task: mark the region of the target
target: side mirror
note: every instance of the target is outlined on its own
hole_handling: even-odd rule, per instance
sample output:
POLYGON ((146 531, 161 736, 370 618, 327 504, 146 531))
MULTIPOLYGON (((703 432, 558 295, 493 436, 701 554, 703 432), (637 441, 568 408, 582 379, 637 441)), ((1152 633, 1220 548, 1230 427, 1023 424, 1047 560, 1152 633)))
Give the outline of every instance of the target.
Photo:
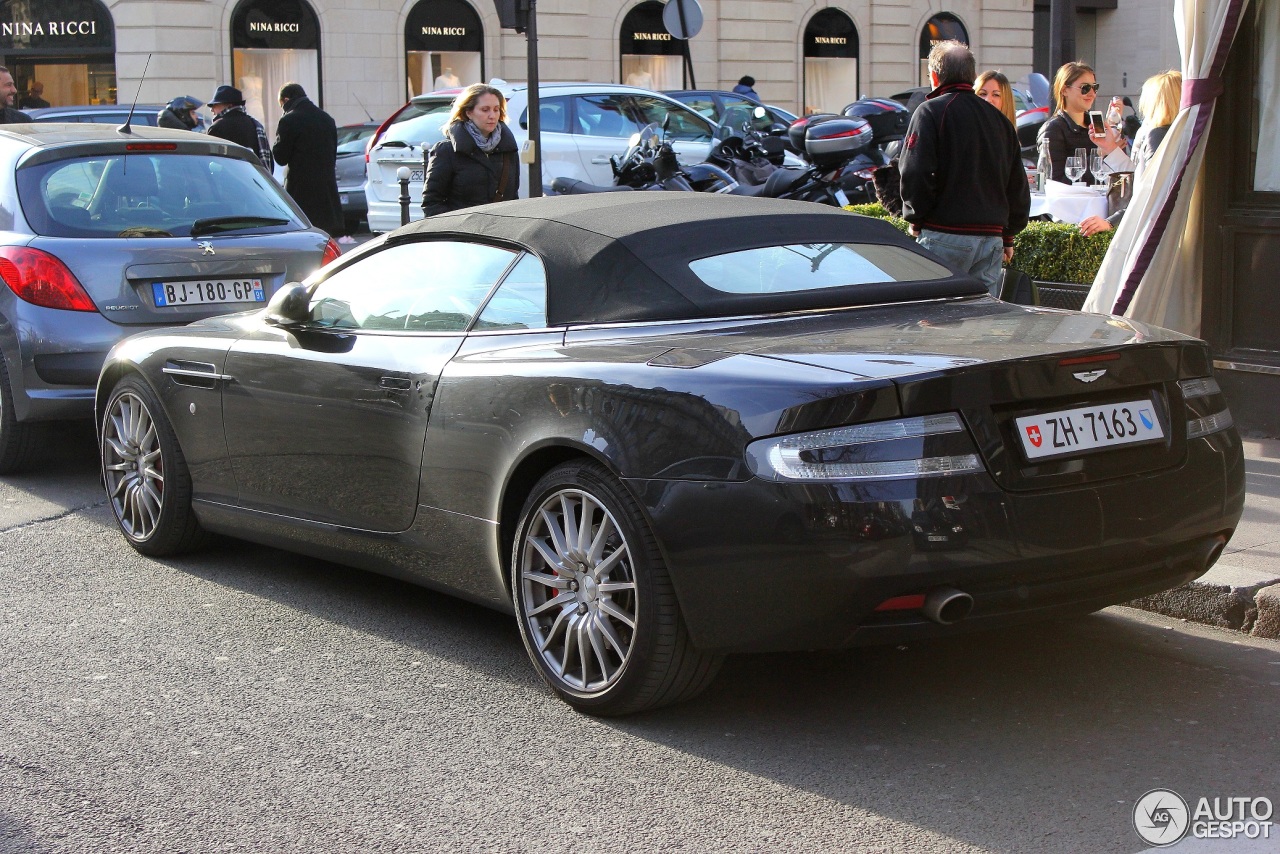
POLYGON ((274 326, 287 327, 299 325, 311 320, 309 292, 307 286, 294 282, 285 285, 272 296, 266 307, 265 322, 274 326))
POLYGON ((718 125, 715 134, 715 138, 721 140, 728 139, 734 135, 732 128, 726 125, 718 125))

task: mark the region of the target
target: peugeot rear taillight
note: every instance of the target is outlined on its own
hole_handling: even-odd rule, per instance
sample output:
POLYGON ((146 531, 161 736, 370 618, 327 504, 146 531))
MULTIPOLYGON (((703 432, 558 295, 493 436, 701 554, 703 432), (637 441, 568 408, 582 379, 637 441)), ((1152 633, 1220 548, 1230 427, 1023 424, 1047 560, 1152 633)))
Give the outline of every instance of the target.
POLYGON ((322 266, 326 265, 341 256, 342 251, 336 241, 331 238, 326 243, 322 257, 322 266))
POLYGON ((54 309, 96 312, 97 308, 75 276, 56 256, 38 249, 18 246, 0 247, 0 277, 14 294, 28 303, 54 309))

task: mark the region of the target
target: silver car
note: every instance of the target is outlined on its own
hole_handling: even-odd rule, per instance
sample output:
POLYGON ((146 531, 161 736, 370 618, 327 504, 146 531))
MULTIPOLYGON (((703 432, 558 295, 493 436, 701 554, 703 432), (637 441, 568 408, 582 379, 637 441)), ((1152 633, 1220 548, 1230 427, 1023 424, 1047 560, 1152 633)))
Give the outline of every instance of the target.
POLYGON ((119 340, 145 328, 182 325, 203 317, 262 306, 283 283, 302 280, 341 252, 323 231, 311 227, 306 217, 245 148, 195 133, 134 125, 130 134, 106 124, 35 123, 0 126, 0 356, 0 474, 20 470, 37 458, 45 422, 92 417, 95 384, 106 353, 119 340))

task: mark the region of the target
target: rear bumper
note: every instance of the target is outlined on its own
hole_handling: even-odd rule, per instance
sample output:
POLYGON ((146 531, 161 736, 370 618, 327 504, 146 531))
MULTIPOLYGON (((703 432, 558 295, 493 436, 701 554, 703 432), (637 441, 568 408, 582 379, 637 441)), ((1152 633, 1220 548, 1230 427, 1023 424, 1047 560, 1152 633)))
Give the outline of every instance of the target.
POLYGON ((4 307, 0 319, 0 344, 14 395, 13 408, 18 421, 43 421, 91 418, 97 378, 107 353, 114 344, 141 328, 117 325, 96 312, 75 312, 44 308, 15 301, 4 307))
POLYGON ((629 481, 653 521, 693 642, 704 650, 769 651, 833 648, 935 637, 1089 611, 1176 586, 1202 574, 1215 544, 1232 533, 1244 508, 1243 450, 1234 429, 1189 442, 1183 463, 1163 471, 1074 488, 1032 493, 1004 492, 988 475, 865 484, 781 485, 755 480, 739 483, 629 481), (923 593, 946 585, 973 596, 973 610, 965 620, 946 626, 927 620, 920 611, 875 611, 886 599, 923 593), (946 542, 932 541, 911 522, 922 509, 964 532, 946 542))

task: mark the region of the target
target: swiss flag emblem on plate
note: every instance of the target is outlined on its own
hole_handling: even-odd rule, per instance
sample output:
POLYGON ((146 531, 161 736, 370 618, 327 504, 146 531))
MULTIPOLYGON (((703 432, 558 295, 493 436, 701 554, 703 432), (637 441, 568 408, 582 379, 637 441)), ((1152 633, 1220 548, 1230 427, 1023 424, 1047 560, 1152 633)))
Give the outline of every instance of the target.
POLYGON ((1028 438, 1032 445, 1038 448, 1042 445, 1042 437, 1039 428, 1035 425, 1026 427, 1026 431, 1028 438))

